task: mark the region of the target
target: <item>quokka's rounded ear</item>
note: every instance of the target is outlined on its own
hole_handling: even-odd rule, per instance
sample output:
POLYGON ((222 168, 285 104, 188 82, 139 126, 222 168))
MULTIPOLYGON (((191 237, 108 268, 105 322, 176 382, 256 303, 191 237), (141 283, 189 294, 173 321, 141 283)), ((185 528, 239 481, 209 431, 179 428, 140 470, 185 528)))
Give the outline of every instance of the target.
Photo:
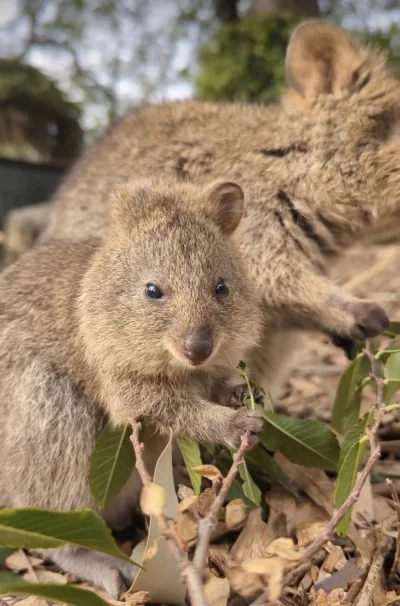
POLYGON ((347 91, 351 92, 357 88, 358 72, 367 54, 345 30, 337 26, 317 20, 304 23, 297 27, 292 34, 288 47, 286 57, 286 71, 288 83, 304 98, 314 98, 321 94, 339 94, 347 91))
POLYGON ((225 182, 214 187, 209 194, 209 198, 213 206, 213 213, 214 219, 218 226, 224 234, 229 235, 233 233, 237 227, 243 215, 244 203, 244 193, 240 186, 232 182, 225 182))

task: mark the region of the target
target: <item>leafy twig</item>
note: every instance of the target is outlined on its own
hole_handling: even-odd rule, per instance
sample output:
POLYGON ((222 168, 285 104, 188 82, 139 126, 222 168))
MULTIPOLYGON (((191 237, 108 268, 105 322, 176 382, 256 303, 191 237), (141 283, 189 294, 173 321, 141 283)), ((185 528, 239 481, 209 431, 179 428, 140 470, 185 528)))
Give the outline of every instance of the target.
MULTIPOLYGON (((178 535, 171 525, 169 520, 163 512, 156 516, 158 525, 167 541, 172 554, 177 562, 181 575, 187 587, 192 606, 209 606, 204 591, 202 580, 202 571, 198 571, 189 560, 178 535)), ((140 437, 139 437, 141 426, 140 422, 133 422, 132 427, 133 431, 131 437, 132 442, 136 457, 136 467, 144 486, 152 483, 152 479, 145 466, 143 458, 144 444, 140 442, 140 437)))
MULTIPOLYGON (((163 534, 178 565, 182 577, 187 587, 192 606, 208 606, 202 582, 207 553, 212 532, 215 528, 219 511, 234 481, 246 453, 251 448, 248 431, 241 438, 241 446, 234 456, 232 465, 227 475, 223 480, 219 491, 209 510, 208 515, 199 523, 198 540, 194 556, 193 563, 189 560, 179 537, 166 515, 162 513, 156 516, 157 522, 163 534)), ((143 485, 151 484, 152 480, 145 466, 143 456, 145 445, 141 443, 139 435, 141 426, 140 422, 135 422, 131 424, 133 430, 131 438, 136 457, 136 467, 141 478, 143 485)))
MULTIPOLYGON (((377 393, 375 403, 376 414, 375 415, 375 420, 371 428, 367 430, 367 434, 370 445, 370 454, 364 469, 359 473, 357 481, 352 491, 344 503, 338 509, 334 511, 332 517, 322 533, 303 551, 298 562, 298 566, 302 565, 307 562, 311 563, 312 559, 319 550, 331 539, 335 532, 337 526, 359 498, 361 491, 371 472, 373 466, 380 457, 381 453, 381 448, 377 438, 379 428, 386 411, 383 399, 384 393, 384 381, 379 371, 378 361, 373 354, 368 344, 363 351, 368 358, 371 364, 371 371, 370 375, 377 385, 377 393)), ((286 574, 283 580, 283 586, 288 585, 292 582, 296 569, 286 574)), ((251 606, 257 606, 260 602, 256 600, 251 606)))

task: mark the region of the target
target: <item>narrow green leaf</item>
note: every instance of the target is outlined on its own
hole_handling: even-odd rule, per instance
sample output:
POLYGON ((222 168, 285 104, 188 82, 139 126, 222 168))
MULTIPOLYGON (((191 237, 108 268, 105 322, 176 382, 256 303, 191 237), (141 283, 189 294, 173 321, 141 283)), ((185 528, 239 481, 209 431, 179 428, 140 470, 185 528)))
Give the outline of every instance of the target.
POLYGON ((338 386, 332 412, 332 426, 341 434, 346 433, 349 428, 353 426, 358 419, 361 399, 362 382, 368 375, 370 371, 370 364, 364 353, 361 353, 352 361, 346 370, 342 375, 338 386))
POLYGON ((135 465, 135 457, 133 448, 130 440, 131 428, 127 426, 125 427, 117 428, 108 423, 96 442, 94 450, 91 457, 88 476, 89 486, 92 494, 99 506, 103 508, 110 504, 119 493, 133 472, 135 465))
POLYGON ((339 472, 347 455, 352 446, 356 443, 365 435, 367 427, 369 427, 372 425, 374 418, 374 409, 364 415, 363 415, 362 419, 354 424, 348 431, 344 437, 340 452, 338 464, 338 470, 339 472))
MULTIPOLYGON (((366 447, 366 443, 361 441, 366 432, 366 430, 373 422, 374 414, 373 410, 365 416, 349 430, 344 438, 338 464, 338 475, 335 488, 334 503, 335 508, 339 508, 345 501, 353 489, 356 482, 358 473, 366 447)), ((346 536, 351 518, 351 509, 337 526, 337 533, 341 536, 346 536)))
MULTIPOLYGON (((23 578, 17 574, 11 572, 7 570, 0 570, 0 585, 6 583, 21 582, 25 582, 23 578)), ((0 593, 0 598, 1 596, 1 591, 0 593)))
POLYGON ((389 383, 385 385, 383 399, 386 404, 390 403, 391 400, 394 395, 400 388, 400 352, 397 352, 390 355, 387 360, 385 364, 384 371, 386 379, 389 380, 389 383))
POLYGON ((398 335, 388 343, 384 351, 396 352, 400 351, 400 335, 398 335))
POLYGON ((400 335, 400 322, 391 322, 388 329, 383 333, 390 336, 393 336, 400 335))
POLYGON ((30 596, 32 595, 52 600, 73 606, 108 606, 108 603, 91 591, 67 584, 65 585, 46 583, 40 584, 23 582, 19 580, 6 582, 0 582, 0 594, 13 594, 30 596))
POLYGON ((262 410, 266 422, 261 436, 261 443, 270 451, 278 450, 291 461, 300 465, 332 470, 336 470, 340 450, 338 442, 334 434, 326 427, 314 421, 300 419, 262 410))
POLYGON ((117 546, 113 538, 110 530, 102 519, 93 510, 80 510, 68 512, 46 510, 30 508, 0 509, 0 544, 7 547, 32 549, 37 548, 55 548, 70 543, 105 553, 124 560, 130 560, 117 546))
POLYGON ((243 461, 239 468, 239 472, 241 477, 243 481, 243 491, 246 497, 253 503, 258 507, 261 503, 262 494, 260 490, 254 481, 249 472, 245 461, 243 461))
MULTIPOLYGON (((232 465, 232 456, 228 449, 223 448, 218 452, 217 465, 218 468, 225 477, 230 469, 232 465)), ((228 493, 227 498, 228 502, 235 499, 241 499, 245 501, 246 505, 251 506, 253 505, 247 498, 244 494, 242 485, 238 479, 235 479, 228 493)))
POLYGON ((271 482, 272 484, 279 485, 289 492, 297 496, 297 493, 294 487, 280 466, 271 455, 268 454, 262 446, 258 445, 249 452, 246 456, 246 460, 248 460, 258 467, 264 472, 271 482))
POLYGON ((13 549, 10 548, 0 547, 0 569, 4 567, 5 565, 5 561, 9 555, 13 552, 13 549))
POLYGON ((197 442, 184 438, 178 438, 177 442, 183 457, 195 494, 199 495, 201 491, 201 487, 202 479, 200 475, 192 471, 193 467, 202 465, 201 455, 199 446, 197 442))

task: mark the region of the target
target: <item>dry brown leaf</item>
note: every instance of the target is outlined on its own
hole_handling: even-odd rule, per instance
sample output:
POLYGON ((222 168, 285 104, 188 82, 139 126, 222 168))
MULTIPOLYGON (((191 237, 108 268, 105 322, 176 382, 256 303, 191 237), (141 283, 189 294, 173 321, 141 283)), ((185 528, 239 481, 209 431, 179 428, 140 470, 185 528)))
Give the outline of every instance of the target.
POLYGON ((231 549, 231 553, 239 563, 245 560, 259 558, 266 555, 268 545, 277 538, 276 527, 281 525, 276 524, 279 514, 276 510, 271 510, 267 525, 261 518, 261 510, 258 508, 251 511, 248 516, 244 526, 238 538, 231 549))
POLYGON ((310 573, 306 573, 301 581, 300 586, 300 590, 306 593, 310 590, 311 586, 313 583, 310 573))
POLYGON ((313 584, 315 585, 317 582, 319 574, 319 569, 316 565, 312 565, 310 569, 310 573, 312 580, 313 584))
POLYGON ((31 596, 17 602, 15 606, 48 606, 49 602, 39 598, 35 596, 31 596))
POLYGON ((260 575, 248 572, 241 567, 234 567, 226 571, 226 575, 230 583, 232 589, 240 595, 244 597, 252 597, 259 591, 264 589, 264 585, 261 579, 260 575))
POLYGON ((182 513, 189 509, 197 502, 198 498, 196 495, 189 496, 191 497, 186 498, 179 503, 178 508, 178 513, 182 513))
POLYGON ((324 471, 314 468, 307 468, 294 464, 289 461, 279 453, 275 453, 274 457, 289 478, 293 483, 301 488, 314 502, 325 510, 331 516, 333 509, 334 483, 328 477, 324 471))
POLYGON ((313 606, 341 606, 345 597, 345 593, 340 589, 334 591, 329 595, 323 590, 319 590, 317 594, 316 598, 312 605, 313 606))
POLYGON ((275 487, 266 495, 266 499, 269 509, 269 513, 268 524, 275 535, 273 538, 277 538, 281 536, 289 536, 293 534, 297 523, 297 506, 298 500, 291 494, 279 488, 275 487))
POLYGON ((28 564, 27 559, 32 567, 36 567, 43 564, 43 559, 32 556, 25 554, 21 549, 10 554, 7 558, 5 563, 7 568, 13 572, 19 573, 28 569, 28 564))
POLYGON ((181 484, 178 485, 177 495, 180 501, 182 501, 195 495, 194 490, 185 485, 181 484))
POLYGON ((330 543, 329 548, 329 552, 323 564, 322 565, 322 569, 331 574, 332 574, 334 570, 340 568, 346 564, 346 558, 342 549, 338 546, 330 543))
POLYGON ((225 517, 225 521, 227 528, 232 528, 240 526, 245 520, 247 516, 246 507, 242 499, 235 499, 228 503, 226 507, 225 517))
POLYGON ((354 522, 361 524, 371 524, 374 519, 374 514, 373 497, 370 479, 369 477, 362 488, 359 499, 356 502, 353 507, 352 514, 352 518, 354 522))
POLYGON ((268 579, 268 593, 269 601, 274 602, 280 598, 282 587, 282 579, 284 571, 284 562, 279 556, 273 556, 269 558, 261 558, 254 560, 248 560, 242 563, 242 568, 247 572, 257 574, 262 576, 267 575, 268 579))
POLYGON ((153 482, 145 485, 143 488, 140 498, 140 505, 142 510, 145 515, 152 516, 158 516, 164 513, 166 502, 166 494, 165 489, 161 486, 153 482))
POLYGON ((312 543, 324 530, 327 525, 327 522, 316 522, 306 526, 298 528, 296 534, 297 540, 299 547, 305 547, 312 543))
POLYGON ((227 604, 230 593, 230 584, 227 578, 219 578, 207 571, 206 574, 206 578, 204 586, 204 590, 207 601, 210 606, 226 606, 227 604))
POLYGON ((196 507, 197 507, 198 512, 201 517, 206 517, 209 511, 211 505, 215 499, 215 493, 213 489, 209 487, 205 490, 199 495, 196 507))
POLYGON ((47 570, 43 568, 37 568, 32 572, 28 571, 22 576, 25 580, 33 583, 37 582, 44 583, 54 583, 62 585, 67 584, 68 580, 67 577, 59 573, 54 572, 47 570))
POLYGON ((292 539, 284 537, 282 537, 273 541, 267 548, 267 554, 275 555, 287 560, 298 560, 300 557, 300 553, 296 550, 292 539))
POLYGON ((129 606, 133 606, 147 603, 151 601, 151 593, 147 591, 140 591, 135 593, 129 594, 125 594, 125 604, 129 606))
POLYGON ((385 497, 378 495, 374 495, 373 500, 373 511, 374 519, 378 524, 382 522, 386 519, 394 515, 393 501, 385 497))
POLYGON ((282 582, 284 570, 283 561, 281 565, 276 565, 273 569, 269 576, 268 581, 268 597, 270 602, 274 603, 278 601, 281 596, 282 590, 282 582))
POLYGON ((208 465, 203 465, 197 466, 192 468, 193 471, 206 478, 212 481, 222 477, 221 473, 216 466, 210 464, 208 465))
POLYGON ((198 531, 198 526, 196 522, 193 518, 189 513, 186 512, 179 516, 175 527, 178 534, 184 544, 188 544, 196 539, 198 531))

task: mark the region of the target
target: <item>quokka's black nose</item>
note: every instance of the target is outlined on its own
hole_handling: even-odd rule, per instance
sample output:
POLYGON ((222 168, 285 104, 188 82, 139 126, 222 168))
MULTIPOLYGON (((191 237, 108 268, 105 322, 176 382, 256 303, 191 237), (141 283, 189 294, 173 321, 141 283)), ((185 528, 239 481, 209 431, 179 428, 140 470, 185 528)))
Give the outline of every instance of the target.
POLYGON ((206 360, 210 355, 213 349, 213 342, 211 330, 207 328, 201 328, 190 332, 184 342, 184 355, 195 364, 200 364, 206 360))

